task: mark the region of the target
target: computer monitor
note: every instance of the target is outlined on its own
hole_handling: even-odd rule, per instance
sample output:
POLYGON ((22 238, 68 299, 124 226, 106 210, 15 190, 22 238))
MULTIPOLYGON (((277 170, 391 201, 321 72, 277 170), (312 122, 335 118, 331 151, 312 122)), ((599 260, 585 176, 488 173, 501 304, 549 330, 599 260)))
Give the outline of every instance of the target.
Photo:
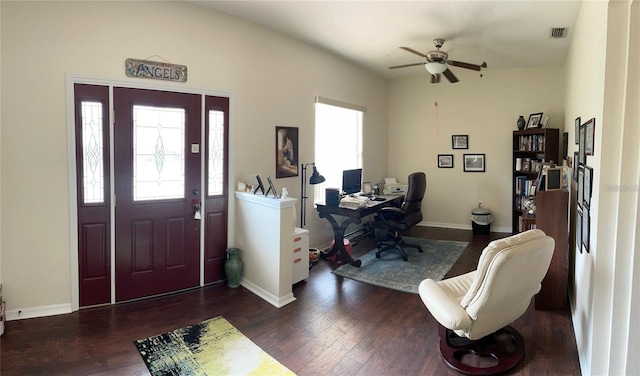
POLYGON ((343 171, 342 190, 345 194, 352 194, 357 193, 361 191, 362 177, 362 168, 358 169, 345 170, 343 171))

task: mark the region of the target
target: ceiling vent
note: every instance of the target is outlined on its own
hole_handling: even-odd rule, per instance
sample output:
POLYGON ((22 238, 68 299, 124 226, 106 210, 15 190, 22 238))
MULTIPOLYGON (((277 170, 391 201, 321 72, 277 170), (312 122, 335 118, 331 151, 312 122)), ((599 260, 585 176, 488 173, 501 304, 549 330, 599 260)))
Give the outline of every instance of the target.
POLYGON ((556 27, 550 29, 550 37, 555 39, 562 38, 566 38, 567 36, 567 28, 565 27, 556 27))

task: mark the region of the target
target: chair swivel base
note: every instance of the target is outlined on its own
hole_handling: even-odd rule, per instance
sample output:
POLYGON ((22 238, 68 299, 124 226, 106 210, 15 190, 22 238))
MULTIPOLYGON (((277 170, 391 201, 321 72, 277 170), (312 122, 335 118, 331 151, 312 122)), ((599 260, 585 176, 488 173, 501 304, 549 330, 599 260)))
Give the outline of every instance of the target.
POLYGON ((419 245, 409 244, 404 243, 404 241, 400 241, 399 243, 395 244, 388 245, 382 249, 380 244, 378 251, 377 250, 375 254, 376 258, 380 259, 382 253, 388 250, 394 249, 398 251, 402 257, 404 261, 408 261, 408 257, 406 253, 403 248, 413 248, 417 249, 419 253, 423 253, 423 249, 419 245))
POLYGON ((520 334, 511 326, 507 326, 493 333, 475 341, 457 335, 452 331, 440 325, 440 350, 443 360, 452 368, 459 372, 470 375, 492 375, 502 373, 512 369, 521 361, 525 353, 524 341, 520 334), (476 366, 462 362, 464 355, 480 357, 482 361, 476 366))

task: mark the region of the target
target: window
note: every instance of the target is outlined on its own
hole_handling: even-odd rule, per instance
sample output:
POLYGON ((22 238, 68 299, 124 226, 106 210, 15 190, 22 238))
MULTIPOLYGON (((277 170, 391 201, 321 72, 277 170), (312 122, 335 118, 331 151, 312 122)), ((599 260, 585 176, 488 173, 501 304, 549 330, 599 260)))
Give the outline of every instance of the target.
POLYGON ((316 106, 315 147, 316 153, 314 161, 319 171, 326 179, 324 184, 315 186, 315 202, 325 202, 325 188, 330 187, 340 188, 342 184, 342 170, 362 168, 362 121, 365 108, 324 98, 316 97, 316 106))

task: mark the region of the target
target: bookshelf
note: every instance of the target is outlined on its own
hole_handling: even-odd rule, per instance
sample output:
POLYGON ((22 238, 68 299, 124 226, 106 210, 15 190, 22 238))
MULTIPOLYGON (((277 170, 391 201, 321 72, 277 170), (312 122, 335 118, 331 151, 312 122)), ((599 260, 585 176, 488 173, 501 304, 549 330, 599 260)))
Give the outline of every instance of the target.
POLYGON ((513 131, 513 145, 512 168, 513 173, 512 186, 513 195, 512 204, 512 230, 514 234, 536 227, 536 200, 535 191, 532 187, 544 161, 559 164, 560 146, 559 129, 551 128, 535 128, 513 131))

